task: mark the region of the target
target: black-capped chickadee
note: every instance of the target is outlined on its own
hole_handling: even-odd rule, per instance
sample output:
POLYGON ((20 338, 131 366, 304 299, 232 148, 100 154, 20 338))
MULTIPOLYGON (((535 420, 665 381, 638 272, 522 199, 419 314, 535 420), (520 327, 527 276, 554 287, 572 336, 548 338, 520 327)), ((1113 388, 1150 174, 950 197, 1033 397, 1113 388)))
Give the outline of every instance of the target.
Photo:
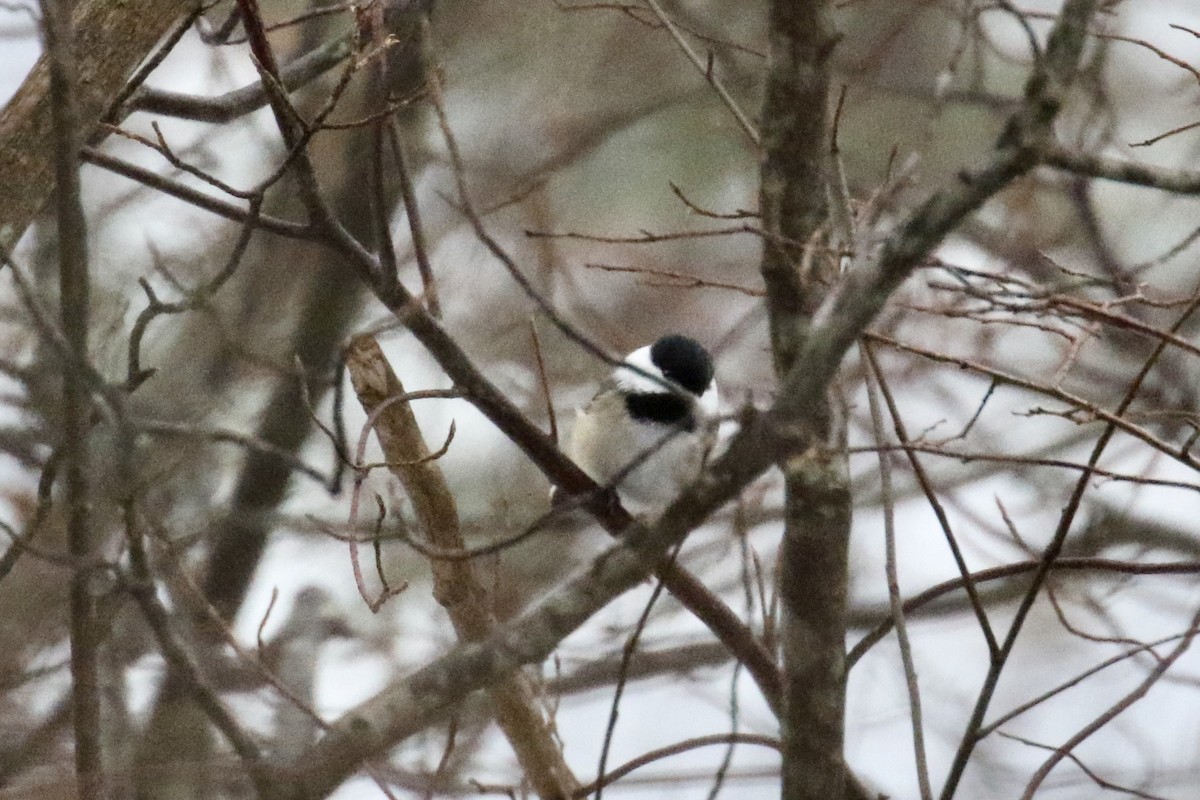
POLYGON ((712 359, 707 350, 693 339, 680 335, 668 335, 629 354, 585 408, 578 411, 567 454, 598 484, 615 485, 622 502, 632 514, 659 514, 700 472, 716 439, 719 400, 712 359))

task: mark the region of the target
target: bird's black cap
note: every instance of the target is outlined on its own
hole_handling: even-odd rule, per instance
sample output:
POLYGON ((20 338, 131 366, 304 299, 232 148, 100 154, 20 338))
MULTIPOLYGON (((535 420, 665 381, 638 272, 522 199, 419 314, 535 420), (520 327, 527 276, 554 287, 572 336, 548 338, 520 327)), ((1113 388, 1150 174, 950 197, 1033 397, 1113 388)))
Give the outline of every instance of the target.
POLYGON ((650 353, 651 359, 665 377, 681 386, 696 396, 702 395, 711 384, 714 374, 714 368, 711 356, 705 348, 696 341, 683 335, 673 334, 661 338, 652 345, 650 353))

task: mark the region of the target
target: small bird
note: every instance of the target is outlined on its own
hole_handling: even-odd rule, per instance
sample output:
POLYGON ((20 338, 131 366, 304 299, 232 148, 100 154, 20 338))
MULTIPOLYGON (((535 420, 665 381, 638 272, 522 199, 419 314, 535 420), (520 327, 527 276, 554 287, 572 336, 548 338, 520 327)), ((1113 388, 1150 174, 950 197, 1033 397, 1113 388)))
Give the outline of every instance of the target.
POLYGON ((595 482, 606 486, 614 484, 623 503, 632 514, 658 515, 684 488, 698 477, 716 440, 719 396, 711 356, 703 346, 687 336, 672 334, 631 352, 584 409, 578 411, 567 453, 595 482))

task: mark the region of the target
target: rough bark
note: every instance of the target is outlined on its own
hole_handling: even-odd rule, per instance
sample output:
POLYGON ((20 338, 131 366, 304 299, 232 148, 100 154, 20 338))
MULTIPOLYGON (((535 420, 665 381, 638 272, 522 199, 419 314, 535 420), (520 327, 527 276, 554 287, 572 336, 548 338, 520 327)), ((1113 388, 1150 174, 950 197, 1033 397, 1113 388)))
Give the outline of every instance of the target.
MULTIPOLYGON (((83 0, 75 7, 72 24, 78 85, 77 104, 81 138, 86 139, 136 66, 147 55, 172 22, 188 11, 190 6, 177 0, 129 0, 120 3, 109 0, 83 0)), ((45 56, 40 58, 0 115, 0 184, 6 188, 0 195, 0 245, 11 249, 47 201, 55 188, 49 63, 45 56)))
MULTIPOLYGON (((466 548, 460 529, 457 505, 439 465, 432 457, 409 403, 392 403, 380 413, 374 427, 392 471, 404 486, 424 535, 437 547, 454 550, 466 548)), ((571 798, 580 785, 565 761, 548 722, 544 719, 532 681, 519 669, 488 689, 499 726, 509 741, 527 777, 539 797, 549 800, 571 798)), ((471 560, 444 560, 432 559, 435 597, 448 614, 461 641, 479 641, 494 633, 499 624, 492 612, 488 592, 471 560)), ((390 367, 373 335, 354 337, 346 355, 347 368, 363 408, 371 415, 391 397, 403 395, 405 388, 390 367)))
MULTIPOLYGON (((781 646, 783 681, 781 728, 783 767, 782 797, 792 800, 843 797, 848 785, 843 756, 846 606, 848 574, 847 553, 851 513, 843 427, 823 398, 788 421, 811 436, 812 447, 780 463, 785 479, 785 528, 780 550, 781 646)), ((761 269, 766 287, 772 349, 777 375, 784 377, 792 368, 810 332, 812 317, 836 274, 836 260, 821 246, 828 237, 827 109, 830 81, 828 60, 837 38, 827 19, 829 8, 822 0, 776 0, 770 10, 770 59, 762 118, 763 147, 760 198, 763 225, 767 233, 761 269)))

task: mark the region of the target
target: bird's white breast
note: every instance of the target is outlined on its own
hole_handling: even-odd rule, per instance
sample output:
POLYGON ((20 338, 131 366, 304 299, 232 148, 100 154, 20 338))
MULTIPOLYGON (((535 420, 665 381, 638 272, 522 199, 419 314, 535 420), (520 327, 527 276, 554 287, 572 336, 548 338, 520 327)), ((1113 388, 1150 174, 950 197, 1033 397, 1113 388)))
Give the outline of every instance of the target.
POLYGON ((713 440, 712 430, 703 419, 693 432, 667 425, 634 422, 625 412, 623 397, 617 391, 600 393, 585 409, 578 411, 568 452, 581 468, 598 483, 609 486, 627 468, 645 454, 644 459, 620 479, 617 488, 623 502, 632 513, 658 513, 699 475, 713 440))

